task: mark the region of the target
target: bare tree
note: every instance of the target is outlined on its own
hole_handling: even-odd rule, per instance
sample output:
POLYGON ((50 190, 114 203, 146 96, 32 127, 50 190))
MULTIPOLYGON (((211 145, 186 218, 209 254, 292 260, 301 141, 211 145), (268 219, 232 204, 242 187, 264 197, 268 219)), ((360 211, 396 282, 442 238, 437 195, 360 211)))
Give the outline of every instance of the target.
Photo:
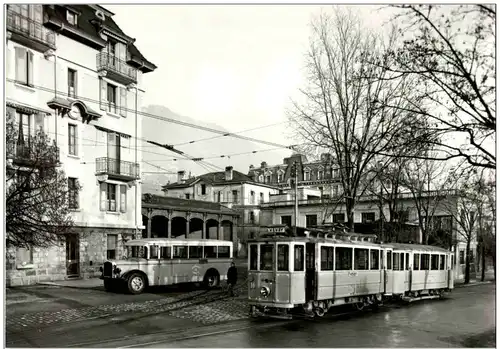
POLYGON ((35 247, 47 247, 64 240, 65 235, 72 231, 73 221, 70 215, 70 203, 74 203, 75 196, 80 189, 76 182, 74 188, 69 188, 64 172, 58 168, 59 158, 59 150, 41 130, 31 137, 22 134, 22 128, 17 128, 13 121, 9 121, 6 126, 7 163, 6 176, 6 246, 30 248, 35 247))
POLYGON ((354 229, 353 211, 356 203, 365 190, 362 185, 370 164, 378 154, 396 149, 400 143, 398 138, 411 122, 405 110, 403 94, 412 87, 411 80, 404 78, 392 80, 392 74, 384 66, 384 53, 387 45, 391 45, 395 37, 394 31, 386 44, 372 33, 362 29, 359 20, 350 12, 333 11, 333 14, 323 14, 312 22, 313 35, 311 39, 306 64, 308 71, 308 86, 300 91, 303 98, 302 102, 295 101, 289 113, 289 118, 298 135, 305 143, 304 152, 312 153, 320 149, 331 153, 335 164, 339 168, 349 228, 354 229), (373 60, 379 60, 383 63, 378 66, 368 63, 373 60), (400 108, 386 108, 385 105, 396 105, 400 108))
POLYGON ((416 77, 419 85, 407 97, 407 103, 397 104, 380 100, 380 104, 417 115, 426 120, 432 128, 427 131, 448 136, 430 140, 431 145, 439 146, 440 152, 434 159, 447 160, 453 158, 464 158, 469 165, 490 168, 496 168, 496 158, 494 150, 496 126, 495 91, 496 76, 495 71, 495 34, 496 12, 495 5, 475 5, 437 6, 433 4, 392 5, 401 10, 394 19, 407 26, 399 28, 403 40, 401 45, 387 51, 387 58, 384 62, 387 69, 407 77, 411 76, 416 77), (457 135, 464 135, 465 144, 461 145, 457 143, 457 135))

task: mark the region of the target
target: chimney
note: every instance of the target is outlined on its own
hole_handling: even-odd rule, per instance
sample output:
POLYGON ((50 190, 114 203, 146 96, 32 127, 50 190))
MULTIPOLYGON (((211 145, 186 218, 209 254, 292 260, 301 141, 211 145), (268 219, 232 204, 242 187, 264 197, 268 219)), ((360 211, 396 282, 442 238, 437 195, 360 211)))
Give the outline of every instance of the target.
POLYGON ((255 168, 253 167, 255 166, 251 165, 249 166, 249 170, 251 170, 255 168))
POLYGON ((179 183, 183 183, 184 179, 185 171, 178 171, 178 177, 177 182, 179 183))
POLYGON ((263 168, 267 167, 267 162, 263 161, 265 162, 261 162, 261 168, 263 168))
POLYGON ((225 180, 227 181, 231 181, 233 178, 233 167, 231 166, 227 166, 225 169, 225 180))

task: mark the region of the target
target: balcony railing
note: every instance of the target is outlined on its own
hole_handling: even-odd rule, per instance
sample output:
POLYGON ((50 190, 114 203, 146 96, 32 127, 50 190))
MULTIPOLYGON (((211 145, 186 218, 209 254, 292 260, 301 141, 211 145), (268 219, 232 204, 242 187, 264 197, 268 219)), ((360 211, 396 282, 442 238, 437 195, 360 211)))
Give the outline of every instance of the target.
POLYGON ((139 178, 139 166, 137 163, 125 161, 120 160, 106 157, 96 158, 96 175, 105 174, 111 177, 122 179, 135 179, 139 178))
POLYGON ((56 45, 55 44, 55 33, 51 30, 43 26, 43 24, 32 19, 24 16, 11 10, 7 10, 7 30, 25 37, 30 40, 34 40, 42 44, 48 49, 50 48, 54 49, 56 45))
POLYGON ((18 164, 32 166, 59 165, 60 156, 60 152, 54 141, 52 145, 48 146, 44 145, 44 149, 36 147, 42 146, 35 141, 35 137, 31 136, 21 140, 17 140, 14 142, 9 142, 7 145, 7 158, 12 159, 12 162, 18 164))
POLYGON ((133 83, 137 82, 137 70, 129 65, 124 61, 113 55, 106 52, 102 52, 97 54, 97 70, 102 71, 104 70, 108 72, 110 78, 122 83, 126 84, 133 83))

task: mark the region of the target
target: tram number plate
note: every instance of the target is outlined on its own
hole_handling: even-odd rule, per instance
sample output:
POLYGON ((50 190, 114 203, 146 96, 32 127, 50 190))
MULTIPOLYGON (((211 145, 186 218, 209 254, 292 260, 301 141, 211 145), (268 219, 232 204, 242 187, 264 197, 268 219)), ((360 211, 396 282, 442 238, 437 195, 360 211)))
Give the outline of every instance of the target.
POLYGON ((285 232, 285 228, 283 227, 277 227, 273 228, 267 228, 268 232, 273 233, 280 233, 285 232))
POLYGON ((348 276, 353 277, 355 277, 359 274, 355 271, 350 271, 349 273, 348 271, 348 276))

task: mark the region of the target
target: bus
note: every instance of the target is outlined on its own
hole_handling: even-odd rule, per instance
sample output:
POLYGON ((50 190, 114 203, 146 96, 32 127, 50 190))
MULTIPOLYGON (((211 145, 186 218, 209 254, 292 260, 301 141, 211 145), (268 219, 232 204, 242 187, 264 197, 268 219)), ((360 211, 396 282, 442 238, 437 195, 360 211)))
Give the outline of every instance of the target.
POLYGON ((131 240, 125 243, 125 259, 113 260, 107 260, 100 269, 106 291, 116 291, 124 289, 133 294, 141 294, 148 286, 160 286, 184 283, 202 283, 207 288, 216 288, 222 280, 227 280, 227 272, 233 261, 233 242, 210 239, 194 240, 184 240, 164 238, 148 238, 131 240))

